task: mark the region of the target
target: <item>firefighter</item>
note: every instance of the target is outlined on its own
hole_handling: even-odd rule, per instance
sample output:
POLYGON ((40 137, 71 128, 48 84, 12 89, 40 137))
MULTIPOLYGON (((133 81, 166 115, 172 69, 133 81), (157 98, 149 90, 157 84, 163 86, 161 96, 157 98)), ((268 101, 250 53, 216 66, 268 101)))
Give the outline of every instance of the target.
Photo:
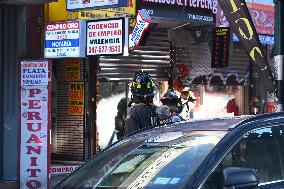
POLYGON ((156 93, 156 86, 152 78, 147 72, 142 71, 140 72, 135 74, 133 81, 130 85, 130 90, 132 94, 132 99, 129 105, 130 107, 132 103, 134 103, 128 115, 127 116, 126 121, 125 134, 127 135, 138 130, 143 129, 147 127, 153 127, 157 125, 158 123, 158 118, 156 112, 156 108, 154 104, 153 103, 153 99, 156 93))

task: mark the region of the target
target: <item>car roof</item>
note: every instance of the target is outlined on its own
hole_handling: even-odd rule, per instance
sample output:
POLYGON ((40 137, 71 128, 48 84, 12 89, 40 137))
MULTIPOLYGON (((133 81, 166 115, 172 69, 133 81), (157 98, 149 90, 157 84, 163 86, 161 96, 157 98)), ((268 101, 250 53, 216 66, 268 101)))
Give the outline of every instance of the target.
POLYGON ((239 116, 223 117, 204 119, 195 119, 181 122, 177 122, 172 124, 162 126, 154 127, 147 127, 136 131, 123 138, 127 140, 128 137, 132 137, 133 135, 147 139, 147 138, 156 136, 158 134, 162 133, 166 134, 167 133, 171 134, 173 132, 182 133, 182 136, 185 136, 193 131, 212 131, 227 132, 233 130, 245 128, 254 127, 257 125, 261 125, 265 123, 280 122, 278 121, 284 122, 284 112, 278 112, 276 113, 270 113, 258 115, 247 115, 239 116))
POLYGON ((182 131, 184 133, 190 132, 195 130, 196 131, 227 131, 232 129, 249 118, 254 117, 251 115, 245 115, 243 116, 219 117, 219 118, 197 119, 173 123, 168 125, 160 126, 153 128, 146 128, 142 129, 130 134, 129 136, 131 136, 135 134, 144 135, 148 136, 159 133, 174 132, 178 132, 182 131))

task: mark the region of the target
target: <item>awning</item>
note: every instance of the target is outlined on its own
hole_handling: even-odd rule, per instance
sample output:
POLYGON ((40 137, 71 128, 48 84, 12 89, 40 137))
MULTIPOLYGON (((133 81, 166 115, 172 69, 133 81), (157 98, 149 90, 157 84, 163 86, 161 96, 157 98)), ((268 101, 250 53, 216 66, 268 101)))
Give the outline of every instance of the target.
POLYGON ((204 26, 196 28, 183 27, 179 29, 170 31, 170 39, 175 49, 175 60, 177 64, 184 64, 190 69, 190 73, 186 79, 188 84, 195 83, 203 83, 221 85, 247 85, 249 80, 249 71, 250 65, 249 58, 244 49, 240 45, 236 44, 233 45, 232 55, 228 67, 224 68, 211 68, 211 51, 212 47, 210 43, 211 39, 212 32, 212 28, 207 26, 204 26), (199 35, 196 31, 200 31, 199 35), (199 36, 198 38, 197 33, 199 36))

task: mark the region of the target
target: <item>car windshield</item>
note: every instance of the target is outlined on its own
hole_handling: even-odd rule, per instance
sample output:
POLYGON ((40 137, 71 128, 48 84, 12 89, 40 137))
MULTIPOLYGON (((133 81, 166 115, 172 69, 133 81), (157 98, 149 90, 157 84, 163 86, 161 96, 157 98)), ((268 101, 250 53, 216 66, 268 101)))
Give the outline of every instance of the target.
POLYGON ((104 152, 92 159, 75 172, 64 181, 56 188, 132 188, 144 188, 148 189, 157 188, 179 188, 186 179, 189 179, 196 169, 214 147, 227 132, 225 131, 192 131, 184 133, 175 131, 157 134, 153 134, 147 137, 144 135, 135 135, 124 140, 113 146, 104 152))

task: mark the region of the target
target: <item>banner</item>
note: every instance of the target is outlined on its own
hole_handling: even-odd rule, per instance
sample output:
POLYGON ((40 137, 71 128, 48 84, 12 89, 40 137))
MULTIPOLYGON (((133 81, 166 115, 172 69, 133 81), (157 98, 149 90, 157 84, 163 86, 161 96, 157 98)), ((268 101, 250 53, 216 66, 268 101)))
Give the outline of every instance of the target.
MULTIPOLYGON (((185 1, 184 3, 178 4, 173 4, 161 1, 140 1, 138 5, 139 9, 144 10, 146 11, 151 18, 152 22, 155 23, 155 22, 160 23, 161 19, 171 21, 190 22, 194 22, 200 24, 213 24, 215 20, 215 14, 217 10, 218 5, 217 0, 211 0, 209 4, 202 4, 205 6, 199 6, 200 0, 199 2, 195 1, 195 3, 185 1)), ((178 1, 174 2, 172 3, 178 3, 176 2, 178 1)))
POLYGON ((129 0, 128 6, 127 7, 109 8, 103 9, 87 10, 79 11, 78 14, 78 19, 87 20, 104 19, 108 18, 123 17, 128 17, 129 19, 130 26, 132 26, 133 27, 135 23, 136 7, 136 0, 129 0))
POLYGON ((146 11, 140 10, 139 10, 137 15, 136 20, 135 26, 132 32, 129 36, 129 48, 134 48, 139 45, 140 42, 145 31, 146 31, 150 24, 150 18, 147 14, 146 11))
POLYGON ((88 9, 101 8, 118 7, 126 7, 128 2, 128 0, 79 0, 66 0, 67 8, 68 11, 72 11, 80 9, 88 9))
POLYGON ((256 71, 260 77, 263 82, 265 88, 271 92, 276 89, 273 77, 267 61, 266 55, 265 55, 258 37, 258 35, 254 26, 251 18, 248 9, 244 0, 219 0, 219 3, 232 29, 239 39, 254 65, 256 71))
POLYGON ((143 3, 147 3, 158 4, 159 6, 164 5, 175 6, 190 7, 196 9, 203 9, 208 10, 215 14, 217 13, 218 1, 216 0, 192 0, 194 1, 188 0, 162 0, 159 1, 155 0, 142 0, 143 3))
MULTIPOLYGON (((274 6, 255 3, 247 3, 247 6, 250 12, 251 17, 255 27, 258 34, 269 35, 274 35, 274 21, 275 23, 274 14, 274 6)), ((218 6, 218 10, 216 16, 216 25, 217 27, 222 26, 229 26, 229 24, 225 16, 223 11, 220 6, 218 6)))
POLYGON ((50 142, 49 138, 50 132, 51 98, 50 73, 51 63, 46 60, 31 61, 27 60, 21 62, 20 69, 21 86, 20 87, 20 114, 19 153, 19 188, 34 188, 49 189, 49 183, 50 149, 50 142))

